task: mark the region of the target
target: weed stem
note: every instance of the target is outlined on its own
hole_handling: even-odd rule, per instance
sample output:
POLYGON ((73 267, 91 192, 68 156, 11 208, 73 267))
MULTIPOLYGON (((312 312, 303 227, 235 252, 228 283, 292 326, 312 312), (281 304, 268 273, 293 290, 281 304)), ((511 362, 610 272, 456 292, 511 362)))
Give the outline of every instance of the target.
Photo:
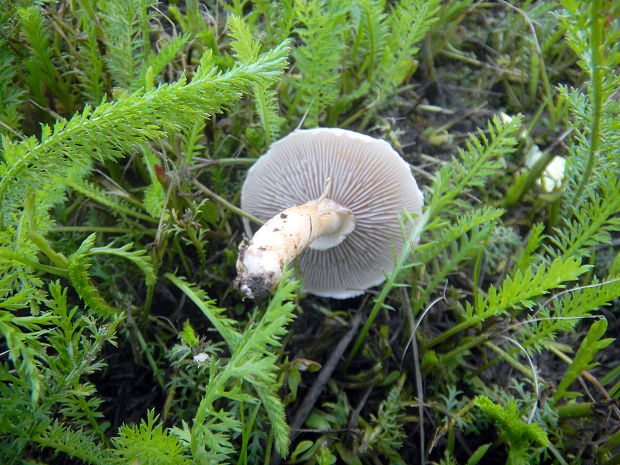
POLYGON ((209 189, 197 180, 193 180, 193 184, 202 192, 209 197, 214 200, 221 204, 233 212, 248 219, 253 222, 259 225, 263 225, 264 222, 250 214, 242 210, 229 202, 228 201, 209 189))
POLYGON ((593 0, 591 4, 591 11, 590 18, 591 22, 590 37, 591 52, 592 94, 592 111, 591 138, 587 163, 586 167, 576 192, 573 204, 574 206, 582 194, 588 182, 592 172, 594 161, 599 149, 600 133, 600 121, 602 106, 602 44, 603 22, 601 16, 601 0, 593 0))

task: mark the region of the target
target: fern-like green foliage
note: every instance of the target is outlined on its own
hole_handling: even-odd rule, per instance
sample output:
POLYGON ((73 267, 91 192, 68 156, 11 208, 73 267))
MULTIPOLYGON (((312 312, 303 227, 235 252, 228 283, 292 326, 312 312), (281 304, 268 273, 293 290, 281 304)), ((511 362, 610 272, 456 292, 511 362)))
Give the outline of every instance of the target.
MULTIPOLYGON (((357 71, 360 75, 366 73, 370 77, 369 81, 379 80, 379 83, 383 79, 381 67, 384 56, 389 51, 385 48, 390 40, 390 29, 387 21, 388 15, 384 10, 384 6, 383 2, 375 0, 362 0, 353 6, 355 14, 359 16, 356 25, 354 48, 351 52, 351 57, 361 56, 363 60, 357 71)), ((401 8, 399 4, 396 8, 401 8)), ((412 57, 414 52, 412 49, 412 57)), ((391 21, 395 18, 390 18, 391 21)))
MULTIPOLYGON (((30 193, 45 190, 42 201, 32 203, 28 214, 36 219, 37 229, 45 234, 51 225, 48 210, 63 199, 62 193, 68 184, 55 182, 64 178, 79 191, 110 207, 113 211, 153 222, 157 220, 102 192, 78 177, 87 173, 93 162, 114 159, 141 147, 144 142, 163 139, 169 131, 177 131, 193 127, 197 119, 216 113, 239 98, 239 92, 257 83, 269 83, 276 79, 286 64, 287 47, 283 45, 259 57, 256 61, 236 67, 225 73, 217 73, 207 53, 190 84, 183 78, 176 83, 163 85, 153 90, 121 95, 117 101, 102 104, 94 109, 88 107, 70 120, 58 120, 53 128, 43 126, 41 140, 31 137, 21 142, 15 142, 5 137, 0 165, 0 196, 4 199, 0 206, 0 247, 7 247, 5 256, 17 258, 23 267, 52 270, 36 260, 37 247, 31 243, 28 235, 21 233, 29 221, 23 207, 30 193)), ((68 272, 72 283, 86 303, 101 314, 113 315, 112 311, 96 289, 88 275, 89 262, 85 255, 78 253, 69 258, 67 270, 59 270, 60 276, 68 272)), ((17 276, 15 272, 16 262, 11 260, 0 260, 0 267, 7 276, 17 276)), ((35 278, 13 282, 11 287, 19 291, 25 284, 39 288, 35 278)))
POLYGON ((558 256, 565 257, 589 257, 593 247, 602 244, 609 244, 612 239, 611 234, 620 230, 620 177, 615 177, 607 180, 600 188, 600 192, 589 191, 587 199, 582 202, 579 207, 573 207, 570 211, 571 215, 563 220, 563 226, 555 229, 550 238, 550 244, 545 247, 550 258, 558 256))
MULTIPOLYGON (((213 26, 213 18, 209 16, 202 3, 198 0, 186 0, 183 11, 173 4, 169 5, 168 12, 172 18, 179 23, 183 32, 191 35, 195 44, 198 55, 202 54, 209 49, 215 54, 217 54, 217 40, 216 38, 217 32, 213 26)), ((282 42, 286 37, 282 37, 282 40, 275 42, 271 42, 269 46, 274 46, 278 43, 282 42)), ((221 6, 226 7, 225 3, 221 6)))
POLYGON ((242 428, 238 420, 223 411, 216 410, 214 404, 217 398, 227 398, 233 401, 244 401, 254 405, 260 402, 269 418, 275 439, 276 451, 285 456, 288 450, 288 428, 284 416, 284 408, 277 392, 278 384, 275 375, 277 369, 275 356, 272 351, 279 346, 279 338, 284 334, 286 326, 291 320, 295 305, 291 301, 299 285, 298 281, 289 281, 293 272, 287 271, 259 322, 251 326, 240 334, 234 327, 234 321, 223 315, 224 309, 216 307, 214 302, 208 299, 203 291, 170 274, 166 274, 166 278, 182 289, 191 300, 198 306, 224 339, 232 352, 231 358, 223 369, 211 366, 211 378, 197 412, 191 430, 177 431, 180 437, 190 438, 193 457, 201 457, 207 461, 224 460, 234 452, 230 436, 231 431, 241 432, 242 428), (226 387, 232 378, 240 378, 256 390, 257 398, 240 391, 238 386, 226 387))
MULTIPOLYGON (((292 276, 292 271, 286 271, 281 282, 263 315, 257 323, 247 328, 236 343, 231 347, 232 355, 225 367, 218 369, 212 365, 211 379, 205 389, 205 394, 198 407, 191 430, 188 425, 182 430, 176 428, 176 434, 189 441, 193 458, 208 463, 217 463, 228 459, 234 452, 231 440, 231 432, 241 433, 242 425, 230 410, 219 410, 215 404, 216 400, 223 398, 252 404, 261 403, 269 417, 275 441, 276 450, 283 455, 287 454, 289 441, 288 436, 288 428, 284 416, 284 408, 277 392, 279 386, 276 378, 277 366, 277 358, 272 351, 280 345, 279 339, 285 334, 288 323, 292 320, 295 304, 291 301, 299 285, 297 281, 289 280, 292 276), (257 391, 257 397, 240 390, 239 384, 229 385, 233 379, 243 380, 257 391)), ((227 327, 224 334, 230 333, 227 327)))
MULTIPOLYGON (((277 95, 275 91, 264 86, 258 85, 253 87, 253 93, 256 104, 256 109, 265 139, 265 145, 268 146, 279 137, 285 119, 279 115, 279 109, 277 95)), ((252 34, 249 28, 239 16, 231 15, 229 19, 230 34, 235 40, 233 43, 233 49, 239 62, 246 63, 255 60, 258 55, 260 48, 260 43, 252 38, 252 34)))
POLYGON ((19 369, 12 375, 5 363, 0 368, 0 387, 2 407, 0 411, 0 438, 17 437, 21 439, 10 441, 11 448, 1 439, 0 444, 3 458, 9 463, 18 463, 22 452, 30 442, 47 451, 54 450, 93 464, 107 463, 108 454, 101 443, 104 427, 100 423, 102 415, 99 410, 102 400, 95 395, 96 387, 85 378, 105 365, 98 359, 104 344, 114 342, 115 330, 121 320, 117 318, 106 324, 101 324, 92 318, 79 316, 77 307, 69 308, 67 302, 67 289, 63 289, 58 281, 49 284, 49 297, 45 302, 46 309, 40 313, 39 318, 27 317, 35 327, 22 325, 17 320, 15 324, 26 335, 25 330, 38 339, 36 343, 21 337, 21 341, 28 344, 28 350, 37 350, 35 372, 22 371, 22 365, 33 361, 23 355, 13 364, 19 369), (67 426, 57 419, 61 417, 74 426, 67 426))
POLYGON ((608 282, 599 282, 595 279, 593 283, 587 286, 577 287, 566 291, 560 297, 548 300, 533 314, 531 318, 526 319, 518 326, 519 338, 523 347, 539 352, 546 348, 548 341, 555 340, 558 334, 568 332, 574 329, 582 319, 589 317, 600 308, 610 305, 620 294, 620 280, 616 279, 608 282))
POLYGON ((22 118, 20 111, 25 95, 25 91, 14 84, 14 80, 18 69, 15 65, 15 60, 7 42, 0 38, 0 135, 7 135, 11 134, 11 129, 18 130, 20 122, 22 118))
POLYGON ((537 250, 540 248, 544 238, 543 231, 544 233, 544 225, 541 223, 535 223, 531 229, 525 245, 519 252, 516 257, 513 269, 523 272, 529 267, 538 261, 538 257, 536 255, 537 250))
POLYGON ((379 406, 376 416, 371 415, 371 420, 376 426, 367 430, 362 441, 362 447, 360 452, 364 452, 366 448, 378 449, 383 455, 391 460, 395 460, 406 436, 403 426, 403 419, 406 414, 406 408, 411 402, 407 401, 403 389, 405 382, 405 377, 401 376, 399 380, 390 390, 387 397, 379 406))
MULTIPOLYGON (((149 147, 145 146, 141 149, 144 155, 144 162, 148 171, 150 179, 150 183, 145 190, 144 194, 143 203, 144 207, 150 215, 156 218, 160 217, 165 206, 166 200, 166 192, 162 184, 157 177, 156 167, 160 162, 154 152, 149 147)), ((187 138, 195 137, 191 140, 195 140, 196 134, 195 135, 196 128, 204 127, 200 124, 196 124, 190 131, 190 136, 187 138)), ((191 152, 190 157, 191 160, 191 152)))
POLYGON ((112 247, 110 245, 103 247, 94 247, 90 249, 90 254, 106 254, 119 256, 131 261, 144 273, 146 286, 151 286, 155 284, 156 278, 152 263, 151 257, 147 255, 145 250, 130 250, 134 244, 128 243, 118 248, 112 247))
POLYGON ((105 79, 104 72, 104 61, 99 50, 97 28, 89 14, 85 13, 82 17, 83 30, 86 36, 86 40, 78 44, 76 58, 76 76, 83 95, 88 104, 95 105, 101 102, 104 94, 105 79))
POLYGON ((565 0, 561 1, 565 9, 559 15, 566 32, 566 40, 579 59, 578 63, 590 78, 584 91, 561 86, 560 90, 570 103, 571 118, 570 125, 574 132, 568 148, 570 155, 567 167, 567 196, 573 195, 573 199, 563 207, 564 211, 580 207, 581 201, 589 201, 588 191, 596 192, 609 181, 618 177, 620 169, 618 162, 620 158, 620 128, 617 122, 620 115, 620 103, 613 96, 620 85, 620 77, 613 71, 620 63, 620 52, 618 48, 618 27, 604 27, 605 17, 616 17, 620 12, 618 5, 605 3, 605 9, 601 9, 601 3, 565 0), (590 163, 592 174, 583 190, 586 195, 575 198, 574 192, 582 185, 582 178, 589 174, 587 168, 590 163))
POLYGON ((303 45, 296 48, 293 53, 296 68, 303 74, 303 78, 296 82, 296 88, 295 105, 290 107, 306 117, 304 124, 307 128, 318 126, 319 117, 328 107, 336 102, 339 95, 338 82, 339 74, 338 70, 344 57, 346 40, 350 27, 345 20, 348 8, 339 2, 330 2, 326 3, 319 0, 297 0, 295 4, 296 15, 301 25, 295 29, 303 45))
POLYGON ((9 358, 15 366, 18 376, 30 383, 30 398, 32 402, 36 402, 41 394, 43 378, 41 371, 41 361, 44 346, 39 339, 46 331, 46 327, 55 321, 54 315, 46 312, 35 316, 17 316, 14 312, 27 306, 28 302, 25 298, 28 291, 23 291, 1 301, 0 302, 0 331, 7 345, 9 358))
POLYGON ((68 83, 58 70, 54 62, 53 51, 50 41, 48 30, 41 10, 35 6, 19 10, 19 19, 23 36, 30 49, 30 56, 24 64, 28 71, 28 84, 38 102, 43 105, 47 102, 42 84, 51 90, 61 101, 64 107, 63 113, 72 113, 75 103, 68 83))
POLYGON ((157 52, 149 52, 146 57, 145 63, 142 67, 142 72, 141 81, 143 82, 138 81, 136 86, 145 86, 148 88, 154 86, 154 77, 159 75, 165 68, 177 55, 190 39, 190 35, 188 34, 173 36, 169 41, 165 42, 157 52), (147 76, 151 76, 151 78, 147 80, 147 76))
POLYGON ((545 432, 539 425, 526 423, 521 418, 517 403, 513 400, 508 402, 506 406, 502 406, 494 403, 487 397, 483 396, 477 396, 473 402, 488 417, 494 421, 502 436, 508 444, 508 453, 507 464, 512 465, 526 465, 530 463, 535 448, 548 446, 550 442, 545 432))
POLYGON ((6 196, 9 183, 19 178, 19 187, 9 195, 0 212, 2 219, 6 219, 7 210, 20 202, 10 201, 17 195, 22 195, 26 187, 48 183, 52 174, 62 176, 71 163, 87 167, 94 161, 115 159, 136 148, 143 142, 162 139, 168 131, 177 131, 192 126, 196 119, 219 112, 238 98, 240 92, 257 82, 270 83, 279 75, 286 63, 287 45, 283 45, 262 55, 254 63, 240 65, 220 75, 213 66, 210 54, 205 54, 200 68, 189 83, 183 78, 174 84, 165 84, 152 91, 121 95, 117 101, 102 104, 95 108, 88 108, 68 121, 60 120, 51 128, 44 125, 40 141, 33 137, 17 144, 5 138, 3 150, 4 161, 0 164, 0 195, 6 196))
POLYGON ((467 209, 469 204, 462 197, 475 188, 483 187, 486 179, 491 176, 497 175, 504 165, 503 158, 513 151, 517 143, 516 136, 521 127, 522 117, 515 118, 508 122, 504 122, 498 117, 494 117, 487 125, 487 134, 480 132, 476 135, 472 135, 466 142, 464 148, 459 148, 458 158, 443 166, 435 176, 432 187, 432 195, 428 207, 433 215, 458 215, 463 210, 467 209))
POLYGON ((106 64, 115 85, 128 89, 136 89, 143 86, 144 81, 140 78, 144 76, 143 68, 150 46, 148 35, 150 27, 149 23, 150 9, 155 5, 152 0, 113 0, 105 2, 99 2, 99 6, 103 20, 104 39, 107 50, 107 54, 105 58, 106 64))
POLYGON ((110 463, 123 464, 137 462, 147 465, 188 465, 192 463, 186 449, 177 436, 170 434, 164 427, 153 410, 148 410, 146 420, 135 426, 124 426, 119 429, 118 436, 113 439, 114 446, 113 459, 110 463))
POLYGON ((204 291, 189 283, 184 279, 168 273, 164 276, 182 290, 198 307, 231 349, 234 349, 237 345, 241 336, 235 328, 235 321, 229 318, 224 315, 226 309, 217 306, 215 300, 209 299, 204 291))
MULTIPOLYGON (((406 423, 427 430, 437 424, 433 445, 437 463, 455 463, 454 433, 478 434, 493 422, 500 434, 493 447, 506 447, 509 463, 535 463, 552 454, 560 461, 569 448, 567 423, 558 423, 564 408, 575 408, 575 380, 586 370, 598 378, 613 399, 620 395, 620 369, 595 366, 596 356, 608 346, 600 308, 616 304, 620 291, 615 238, 620 231, 619 132, 618 66, 620 55, 617 26, 612 20, 620 10, 614 2, 563 0, 564 14, 549 2, 524 5, 538 37, 520 37, 519 52, 502 50, 477 59, 506 40, 503 28, 522 23, 514 8, 490 9, 470 0, 441 5, 438 0, 308 0, 207 2, 194 0, 159 5, 153 0, 51 2, 12 0, 0 3, 0 334, 4 357, 0 361, 0 458, 8 464, 44 462, 106 464, 262 463, 277 452, 292 463, 369 463, 381 456, 393 464, 412 456, 406 423), (500 68, 507 91, 522 74, 516 64, 529 63, 532 81, 515 84, 535 102, 543 60, 564 32, 583 69, 546 62, 547 70, 570 77, 580 88, 560 87, 560 99, 545 85, 545 100, 525 131, 523 117, 496 119, 466 139, 457 154, 429 176, 424 210, 417 218, 405 211, 401 219, 403 246, 379 291, 361 304, 371 311, 340 373, 331 379, 305 425, 329 433, 313 432, 294 445, 291 457, 284 403, 293 411, 314 374, 301 374, 302 359, 289 360, 282 342, 296 310, 298 284, 287 270, 272 300, 252 309, 231 290, 237 220, 226 209, 191 192, 196 179, 235 202, 242 173, 235 157, 251 157, 298 124, 344 126, 364 132, 378 112, 415 98, 419 45, 431 27, 443 31, 429 38, 423 76, 441 92, 445 58, 479 63, 476 71, 500 68), (111 427, 96 374, 105 367, 104 347, 121 337, 123 354, 140 352, 157 382, 152 391, 166 396, 161 413, 144 404, 142 422, 111 427), (550 196, 524 196, 525 201, 500 210, 512 167, 519 165, 521 141, 546 143, 567 125, 567 167, 562 186, 550 196), (556 389, 552 377, 536 373, 540 358, 568 344, 579 329, 587 332, 556 389), (424 388, 415 394, 420 405, 433 406, 434 421, 409 415, 412 375, 400 375, 394 361, 412 363, 424 379, 424 388), (509 381, 488 389, 489 367, 509 363, 516 375, 509 381), (349 402, 350 383, 386 390, 388 396, 349 402), (453 42, 463 48, 461 20, 482 29, 472 32, 466 55, 450 48, 453 42), (502 27, 487 32, 479 18, 502 27), (290 49, 293 67, 283 75, 290 49), (381 328, 373 332, 378 315, 383 319, 381 328), (562 118, 565 102, 571 119, 562 118), (212 118, 227 109, 226 118, 212 118)), ((322 328, 335 329, 344 315, 337 303, 307 299, 303 309, 318 308, 327 316, 322 328)), ((448 116, 427 109, 414 108, 411 117, 433 125, 448 116)), ((383 117, 393 140, 411 122, 383 117)), ((322 347, 311 340, 292 338, 293 350, 322 347)), ((484 444, 467 463, 477 463, 491 444, 484 444)), ((596 453, 605 460, 613 456, 613 444, 596 453)), ((432 99, 433 94, 418 86, 419 97, 432 99)))
MULTIPOLYGON (((422 40, 426 33, 437 19, 437 14, 440 4, 439 0, 414 0, 398 2, 389 13, 387 27, 389 34, 385 43, 385 48, 377 58, 376 63, 371 63, 370 74, 377 82, 377 91, 383 99, 390 97, 394 92, 412 73, 415 69, 414 58, 420 49, 415 45, 422 40)), ((380 27, 375 26, 374 29, 379 31, 379 40, 381 40, 383 32, 380 27)), ((372 32, 368 37, 375 41, 372 32)))
POLYGON ((90 277, 88 271, 91 265, 89 256, 95 240, 95 233, 84 240, 76 252, 71 255, 68 262, 69 279, 72 285, 86 305, 94 312, 99 315, 108 318, 119 312, 108 304, 102 296, 90 277))
MULTIPOLYGON (((292 75, 287 84, 291 85, 289 116, 299 119, 304 118, 305 127, 313 127, 323 120, 328 125, 336 125, 341 115, 350 110, 355 102, 364 104, 364 112, 355 113, 350 119, 356 119, 363 116, 365 121, 386 103, 390 102, 398 86, 407 80, 417 68, 416 56, 419 50, 417 46, 436 19, 439 2, 435 0, 428 2, 419 0, 395 2, 389 6, 378 0, 324 2, 323 1, 294 1, 292 10, 287 6, 275 14, 275 19, 281 20, 280 24, 291 24, 291 17, 295 18, 298 26, 292 31, 298 35, 302 43, 294 49, 295 69, 300 73, 292 75)), ((268 31, 273 22, 271 14, 265 12, 268 31)), ((267 10, 260 7, 259 12, 267 10)))
POLYGON ((45 431, 33 437, 33 441, 40 447, 59 452, 88 464, 93 465, 104 465, 112 463, 110 453, 93 435, 80 430, 74 430, 65 426, 56 419, 45 431))
POLYGON ((466 260, 470 259, 483 248, 497 221, 503 214, 503 210, 487 207, 479 208, 467 212, 453 224, 446 225, 434 231, 429 231, 432 241, 425 247, 421 249, 416 257, 417 262, 426 266, 422 274, 425 284, 420 294, 415 296, 414 310, 416 314, 428 300, 429 296, 436 292, 438 288, 453 271, 466 260))
POLYGON ((101 437, 104 433, 97 421, 103 416, 99 411, 101 400, 94 395, 96 391, 95 386, 84 378, 88 375, 103 368, 105 365, 98 357, 105 343, 114 344, 115 330, 122 320, 120 315, 103 324, 93 318, 80 317, 77 307, 69 308, 67 301, 67 289, 62 287, 57 280, 49 286, 50 298, 46 303, 50 310, 57 318, 56 326, 50 333, 48 340, 50 346, 57 355, 46 359, 48 369, 47 374, 48 378, 61 374, 63 377, 48 390, 49 400, 58 402, 64 415, 73 419, 84 428, 88 427, 101 437))
POLYGON ((587 271, 590 267, 583 265, 574 258, 563 259, 556 259, 547 267, 540 267, 534 272, 531 267, 522 273, 518 271, 504 279, 500 288, 490 287, 486 297, 479 296, 473 307, 468 305, 468 314, 475 314, 485 317, 502 314, 509 310, 521 307, 532 308, 535 302, 533 298, 546 294, 549 290, 564 287, 563 283, 576 280, 579 276, 587 271))
MULTIPOLYGON (((474 210, 469 202, 463 198, 475 188, 482 187, 487 177, 499 174, 503 167, 502 158, 514 150, 516 143, 514 136, 520 127, 520 117, 506 123, 497 117, 488 123, 488 136, 482 133, 471 136, 456 157, 442 167, 435 177, 432 187, 432 197, 423 214, 416 218, 406 215, 403 225, 404 237, 404 247, 385 283, 347 359, 349 362, 357 352, 379 311, 383 308, 391 309, 384 303, 393 288, 404 284, 398 283, 403 270, 429 263, 433 276, 422 291, 422 297, 412 294, 412 307, 416 315, 428 303, 427 299, 458 265, 472 257, 473 253, 480 250, 493 230, 494 223, 504 212, 498 209, 485 208, 474 210), (421 262, 411 263, 408 257, 424 232, 428 234, 429 242, 419 248, 421 262)), ((458 332, 460 328, 456 327, 452 330, 458 332)), ((452 333, 448 330, 445 337, 452 333)))
POLYGON ((64 177, 61 181, 67 185, 74 191, 108 208, 108 210, 112 215, 131 217, 152 223, 157 223, 156 218, 147 214, 143 211, 141 211, 118 195, 111 194, 86 180, 84 176, 76 170, 72 170, 67 177, 64 177))
POLYGON ((588 370, 596 366, 592 361, 597 352, 610 345, 616 339, 612 338, 603 338, 607 328, 607 322, 604 318, 593 323, 578 350, 571 364, 568 368, 564 376, 558 385, 556 390, 553 395, 555 402, 564 397, 568 397, 566 392, 569 387, 584 370, 588 370))

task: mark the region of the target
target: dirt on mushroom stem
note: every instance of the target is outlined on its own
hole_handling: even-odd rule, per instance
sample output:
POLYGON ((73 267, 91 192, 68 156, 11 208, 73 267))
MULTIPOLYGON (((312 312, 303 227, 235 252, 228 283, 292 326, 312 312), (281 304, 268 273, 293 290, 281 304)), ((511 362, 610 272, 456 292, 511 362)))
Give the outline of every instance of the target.
POLYGON ((259 299, 268 296, 277 285, 281 278, 284 265, 298 256, 309 246, 322 250, 338 245, 355 228, 355 220, 352 212, 332 200, 326 198, 330 183, 320 198, 299 206, 287 209, 277 214, 258 230, 251 241, 244 240, 240 245, 237 266, 238 275, 234 285, 250 298, 259 299))

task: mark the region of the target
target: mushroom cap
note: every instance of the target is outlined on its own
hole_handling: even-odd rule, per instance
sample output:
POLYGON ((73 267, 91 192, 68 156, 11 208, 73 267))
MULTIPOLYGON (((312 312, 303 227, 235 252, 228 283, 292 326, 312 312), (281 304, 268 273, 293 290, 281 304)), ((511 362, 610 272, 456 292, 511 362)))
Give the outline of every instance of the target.
MULTIPOLYGON (((325 250, 305 249, 298 258, 302 281, 307 292, 320 296, 344 299, 360 295, 368 288, 380 284, 393 267, 394 251, 399 254, 404 243, 398 216, 405 210, 413 214, 421 214, 423 197, 408 165, 386 141, 351 131, 337 128, 317 128, 295 131, 271 145, 270 149, 250 168, 241 193, 241 208, 265 222, 283 210, 319 198, 324 189, 327 178, 331 178, 332 185, 328 198, 351 210, 355 216, 355 228, 340 244, 325 250)), ((246 233, 252 235, 249 223, 244 219, 246 233)))

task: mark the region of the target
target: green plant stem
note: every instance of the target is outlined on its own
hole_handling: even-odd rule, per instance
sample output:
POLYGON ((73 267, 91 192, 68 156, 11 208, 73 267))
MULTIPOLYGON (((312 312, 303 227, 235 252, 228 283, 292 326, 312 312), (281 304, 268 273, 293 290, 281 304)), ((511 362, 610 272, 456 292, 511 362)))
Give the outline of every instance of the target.
POLYGON ((547 447, 555 457, 559 464, 562 465, 569 465, 567 461, 564 459, 560 453, 553 444, 548 444, 547 447))
POLYGON ((602 465, 619 465, 620 463, 620 452, 614 455, 608 460, 602 463, 602 465))
POLYGON ((148 346, 139 329, 132 317, 128 311, 128 322, 145 357, 151 369, 156 380, 161 387, 165 386, 161 371, 157 365, 157 364, 150 352, 148 346))
POLYGON ((532 133, 544 111, 547 107, 550 101, 551 97, 547 96, 538 107, 534 115, 529 118, 529 122, 527 127, 525 131, 525 135, 533 134, 532 133))
POLYGON ((184 229, 190 241, 194 247, 198 255, 200 267, 202 269, 206 269, 206 259, 205 252, 201 243, 197 236, 190 226, 186 226, 184 229))
POLYGON ((255 158, 232 158, 210 159, 206 159, 195 157, 194 156, 193 160, 197 161, 197 164, 188 167, 187 170, 192 171, 213 166, 221 167, 222 166, 250 165, 254 164, 257 159, 255 158))
POLYGON ((185 281, 181 280, 171 273, 165 273, 163 276, 174 284, 187 295, 186 296, 196 304, 209 320, 231 349, 232 350, 236 349, 237 341, 236 335, 232 333, 230 328, 223 324, 220 318, 212 311, 210 307, 203 302, 200 298, 185 281))
POLYGON ((524 365, 517 360, 511 355, 492 342, 488 341, 484 344, 488 347, 494 352, 500 356, 502 360, 508 363, 526 376, 533 380, 537 379, 534 374, 530 368, 524 365))
POLYGON ((152 284, 151 285, 147 285, 147 290, 145 298, 145 302, 143 306, 144 313, 148 315, 150 312, 152 306, 154 295, 155 286, 156 285, 152 284))
MULTIPOLYGON (((148 215, 143 213, 126 208, 121 205, 115 204, 110 204, 109 207, 114 209, 124 214, 149 222, 153 224, 158 224, 159 220, 148 215)), ((135 204, 141 208, 145 208, 139 203, 135 204)), ((124 198, 129 200, 129 197, 124 198)), ((98 200, 94 199, 96 201, 98 200)))
POLYGON ((594 413, 594 404, 591 402, 570 402, 556 408, 556 413, 558 414, 560 421, 564 421, 570 419, 587 417, 594 413))
POLYGON ((344 121, 340 124, 340 127, 347 127, 364 115, 369 114, 370 111, 372 107, 376 106, 376 102, 367 105, 362 108, 350 116, 344 121))
POLYGON ((431 214, 431 210, 427 209, 421 216, 415 219, 409 236, 403 247, 403 248, 394 265, 393 271, 388 276, 385 283, 382 288, 380 294, 376 299, 372 309, 346 360, 344 368, 346 371, 361 346, 378 314, 384 307, 384 302, 391 291, 397 283, 397 280, 409 257, 411 250, 419 240, 422 233, 425 229, 430 219, 431 214))
POLYGON ((47 240, 44 237, 33 231, 29 231, 28 236, 33 243, 58 267, 62 269, 68 269, 69 263, 67 258, 63 255, 54 251, 47 240))
POLYGON ((484 253, 483 253, 486 248, 486 245, 488 241, 488 237, 485 241, 485 246, 477 255, 474 267, 473 276, 474 285, 473 286, 474 298, 474 302, 478 301, 478 296, 480 292, 480 275, 484 253))
POLYGON ((475 347, 487 342, 489 335, 485 333, 481 335, 473 338, 468 339, 464 342, 459 343, 458 347, 445 354, 440 357, 442 362, 445 363, 449 360, 453 359, 475 347))
POLYGON ((602 106, 602 49, 603 21, 601 11, 602 0, 592 0, 590 17, 591 25, 590 31, 591 59, 592 85, 592 110, 591 139, 586 167, 576 192, 573 202, 574 206, 581 196, 588 182, 592 172, 595 158, 598 154, 600 137, 600 121, 602 106))
POLYGON ((607 439, 605 444, 599 451, 600 454, 610 454, 619 444, 620 446, 620 430, 619 430, 608 438, 607 439))
POLYGON ((267 439, 265 447, 265 455, 263 463, 265 465, 269 465, 269 464, 271 460, 271 454, 273 446, 274 433, 272 429, 270 429, 267 439))
POLYGON ((5 248, 0 248, 0 257, 12 261, 16 261, 33 268, 43 272, 67 278, 68 277, 68 273, 66 268, 62 268, 45 265, 37 262, 19 254, 9 249, 5 248))
POLYGON ((556 115, 556 109, 553 102, 553 94, 551 84, 548 76, 544 59, 544 55, 540 47, 535 27, 527 12, 520 8, 519 8, 504 0, 500 0, 501 3, 514 10, 524 18, 530 28, 535 48, 535 56, 537 56, 536 64, 540 67, 540 71, 544 90, 548 103, 552 117, 556 115))
POLYGON ((548 350, 569 365, 572 363, 572 359, 562 352, 554 345, 548 345, 548 350))
POLYGON ((140 230, 133 228, 120 228, 116 227, 96 226, 58 226, 50 228, 50 232, 91 232, 114 233, 123 234, 127 233, 138 234, 155 234, 157 229, 150 229, 140 230))
POLYGON ((474 316, 466 320, 461 322, 437 336, 427 343, 422 347, 421 352, 423 353, 432 347, 444 341, 454 335, 465 330, 482 322, 484 318, 478 315, 474 315, 474 316))
POLYGON ((542 155, 527 172, 519 176, 514 184, 506 194, 504 205, 510 207, 518 203, 523 195, 540 176, 555 156, 554 154, 549 151, 544 151, 542 155))
POLYGON ((263 225, 264 222, 250 214, 242 210, 226 200, 214 192, 209 189, 197 180, 192 180, 193 184, 202 192, 206 195, 224 206, 233 212, 248 219, 253 222, 259 225, 263 225))

